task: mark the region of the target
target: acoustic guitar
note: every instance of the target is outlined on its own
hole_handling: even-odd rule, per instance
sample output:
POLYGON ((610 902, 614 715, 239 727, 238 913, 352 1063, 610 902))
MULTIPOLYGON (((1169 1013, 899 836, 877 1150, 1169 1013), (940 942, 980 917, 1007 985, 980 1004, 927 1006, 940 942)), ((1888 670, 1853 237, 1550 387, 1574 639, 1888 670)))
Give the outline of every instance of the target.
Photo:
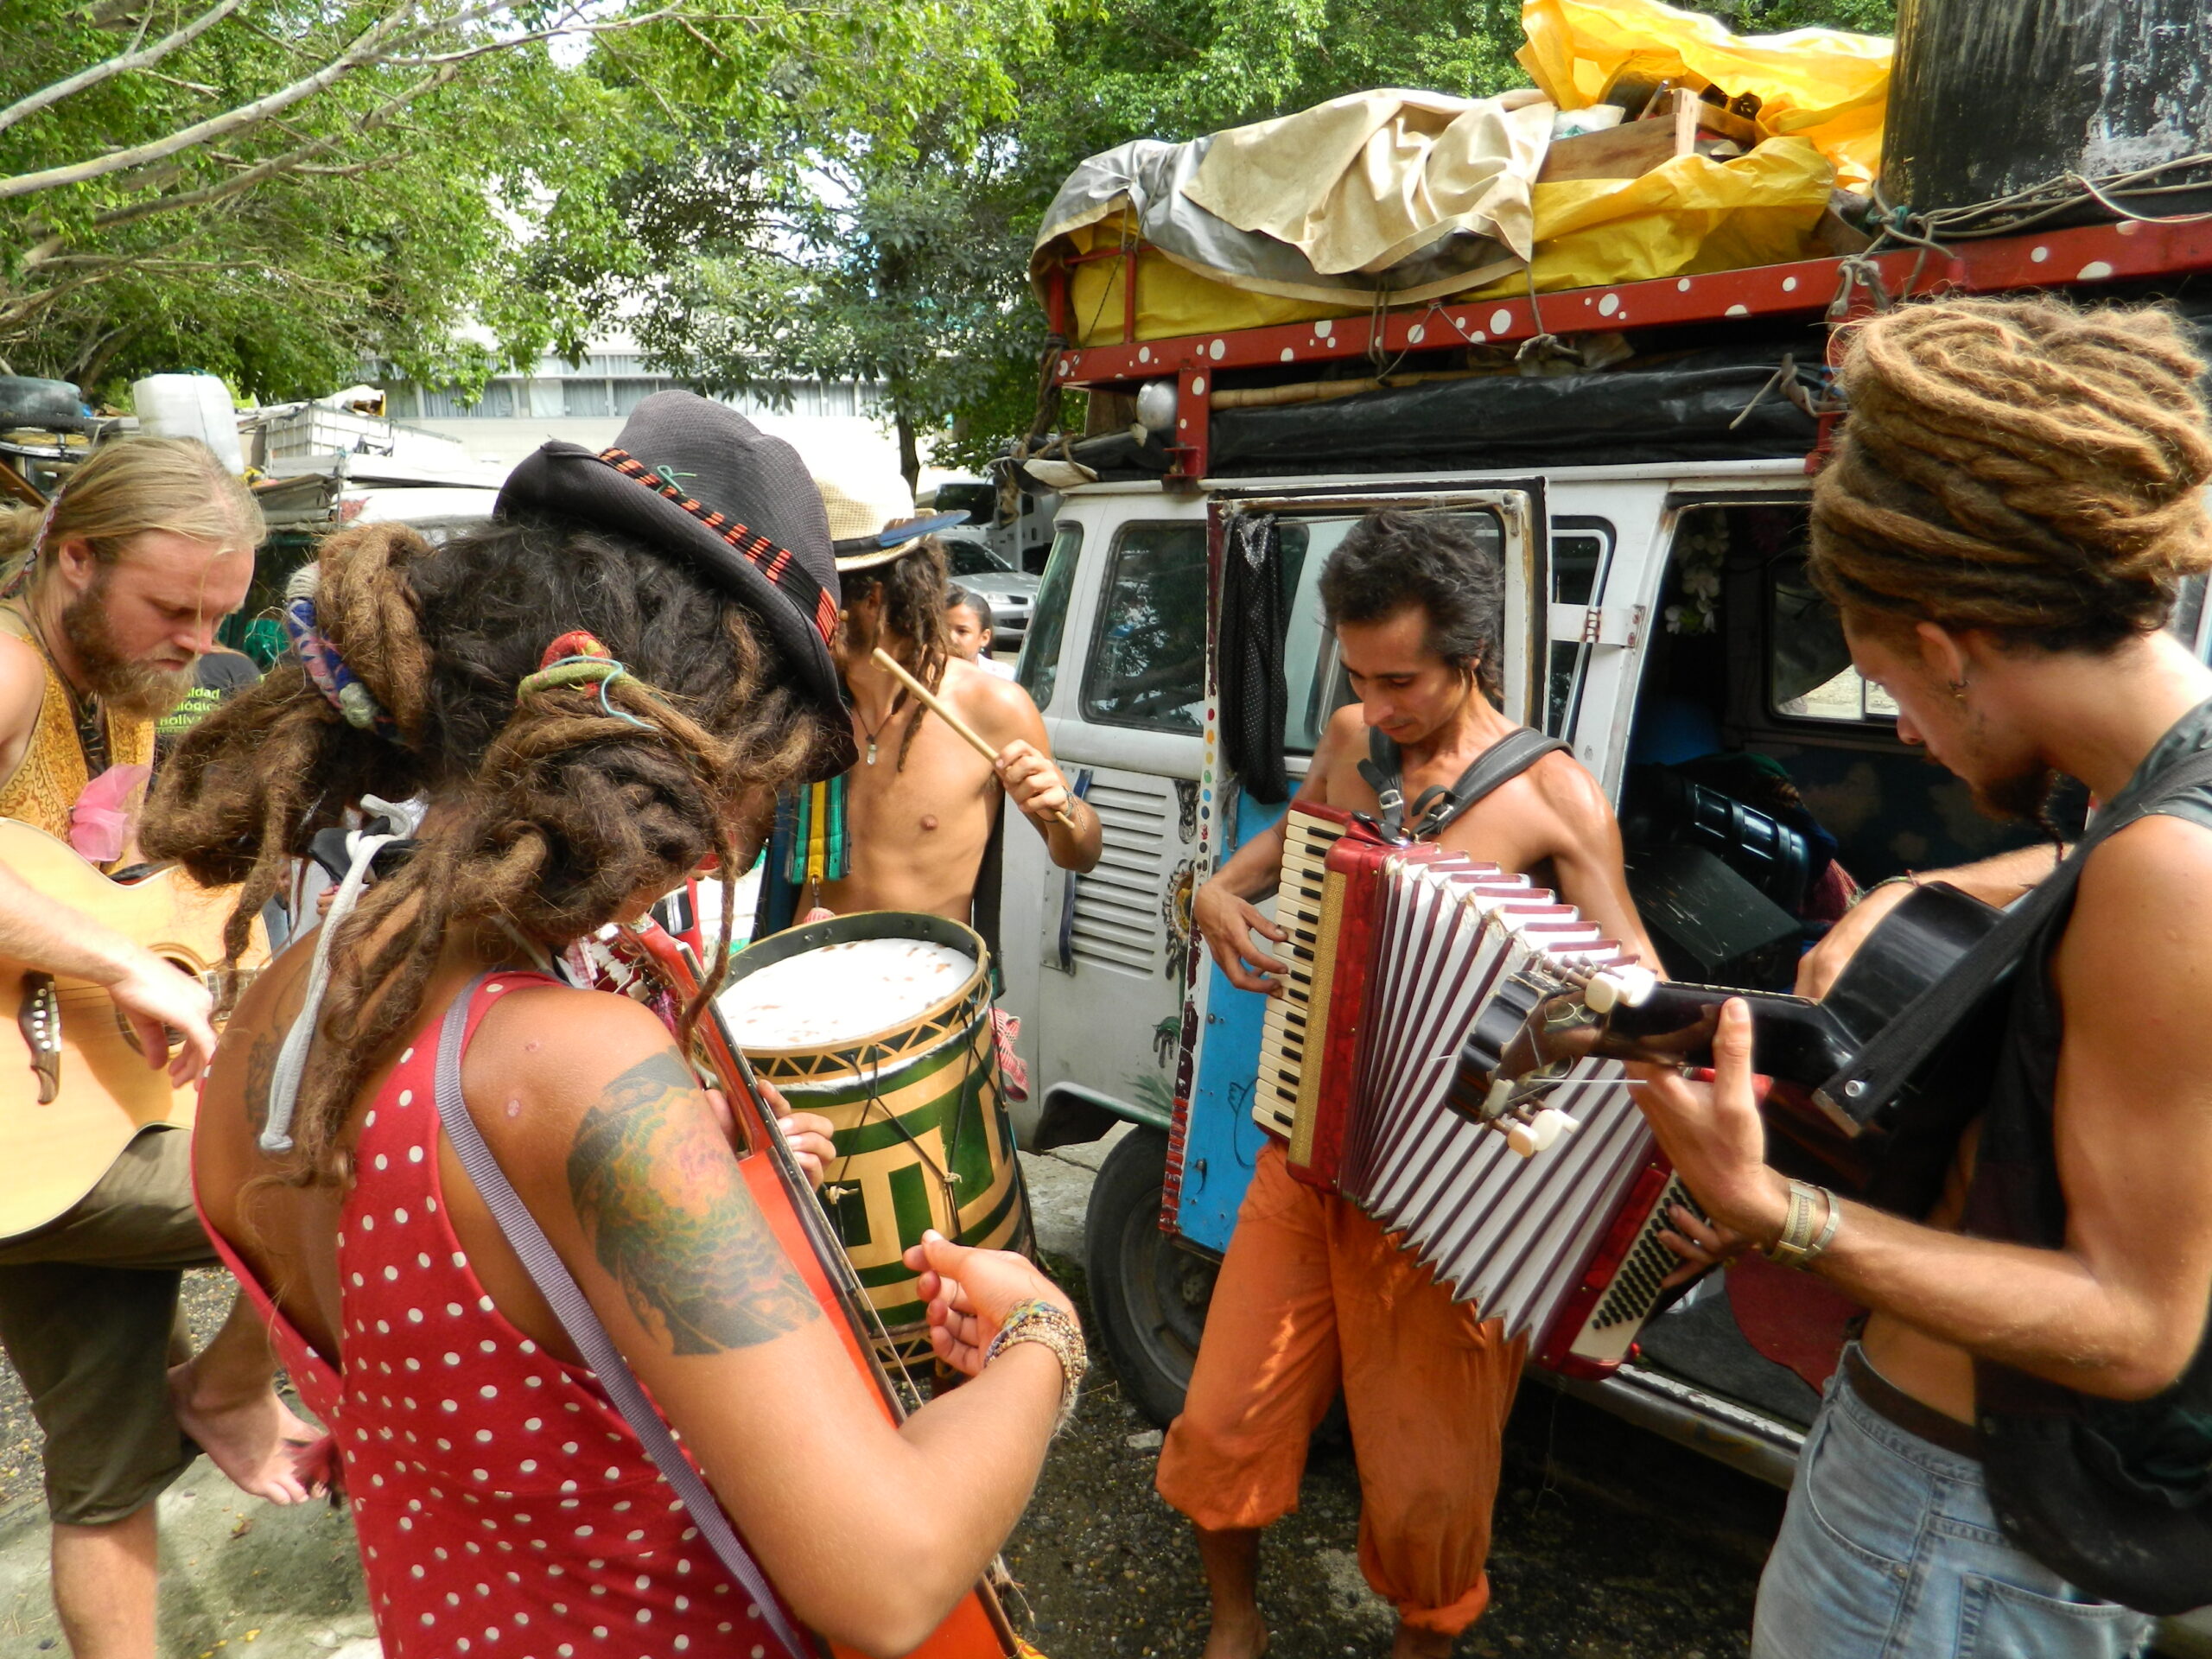
MULTIPOLYGON (((0 963, 0 1239, 23 1234, 65 1213, 89 1192, 140 1128, 157 1123, 189 1128, 198 1103, 197 1078, 180 1089, 144 1055, 137 1037, 100 985, 0 963), (14 1053, 8 1053, 4 1020, 10 1012, 19 1035, 14 1053)), ((83 912, 216 989, 224 957, 221 936, 236 890, 201 888, 173 867, 131 881, 114 881, 58 838, 21 821, 0 818, 0 861, 44 897, 83 912)), ((266 935, 257 919, 238 972, 247 975, 268 958, 266 935)))
POLYGON ((1961 1014, 1942 1048, 1891 1097, 1870 1103, 1840 1081, 1876 1035, 1939 984, 1996 925, 2003 912, 1942 882, 1917 886, 1870 932, 1822 1000, 1658 980, 1639 970, 1599 974, 1577 992, 1521 981, 1497 998, 1461 1049, 1449 1099, 1455 1110, 1480 1120, 1501 1081, 1519 1098, 1535 1098, 1587 1056, 1709 1068, 1720 1005, 1741 998, 1752 1014, 1752 1065, 1762 1091, 1770 1161, 1788 1173, 1828 1182, 1881 1207, 1917 1217, 1935 1200, 1962 1130, 1985 1101, 2004 1011, 2004 982, 1961 1014))

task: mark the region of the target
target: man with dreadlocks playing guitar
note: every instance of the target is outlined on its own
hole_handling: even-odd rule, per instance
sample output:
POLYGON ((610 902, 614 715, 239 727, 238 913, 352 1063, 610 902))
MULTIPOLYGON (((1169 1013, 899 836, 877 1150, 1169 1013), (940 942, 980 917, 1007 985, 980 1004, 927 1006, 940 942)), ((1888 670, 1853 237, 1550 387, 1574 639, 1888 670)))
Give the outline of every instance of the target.
MULTIPOLYGON (((1872 1659, 1996 1653, 2100 1659, 2135 1651, 2160 1613, 2212 1602, 2212 674, 2164 630, 2180 581, 2212 565, 2202 487, 2212 469, 2199 356, 2172 315, 2026 300, 1907 306, 1859 326, 1841 369, 1850 410, 1840 449, 1814 491, 1811 573, 1837 604, 1858 671, 1897 700, 1898 735, 1958 775, 1993 815, 2035 815, 2055 773, 2079 779, 2101 804, 2078 853, 1946 873, 1989 901, 2021 903, 1988 959, 2012 974, 1993 991, 1994 1052, 1973 1067, 1989 1084, 1930 1212, 1911 1219, 1839 1198, 1770 1168, 1750 1064, 1751 1014, 1741 1001, 1722 1012, 1711 1084, 1654 1071, 1639 1085, 1656 1137, 1719 1233, 1686 1224, 1684 1245, 1708 1254, 1751 1242, 1818 1274, 1872 1311, 1803 1446, 1783 1526, 1760 1587, 1752 1646, 1758 1659, 1872 1659)), ((1866 927, 1854 915, 1804 982, 1816 988, 1866 927)))

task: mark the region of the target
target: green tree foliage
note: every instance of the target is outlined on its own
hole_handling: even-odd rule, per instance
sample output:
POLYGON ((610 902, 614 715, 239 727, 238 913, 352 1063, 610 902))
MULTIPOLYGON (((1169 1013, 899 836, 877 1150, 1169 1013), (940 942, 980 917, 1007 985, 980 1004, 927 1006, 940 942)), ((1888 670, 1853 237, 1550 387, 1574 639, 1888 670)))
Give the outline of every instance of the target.
MULTIPOLYGON (((1036 227, 1055 190, 1079 160, 1140 136, 1176 140, 1283 114, 1362 88, 1402 85, 1478 97, 1526 83, 1514 54, 1522 43, 1519 6, 1511 0, 1131 0, 1068 10, 1038 36, 1002 35, 1000 62, 1013 87, 1012 105, 998 120, 955 122, 925 114, 912 144, 857 151, 811 169, 785 169, 780 186, 687 241, 655 243, 640 338, 659 365, 715 389, 775 393, 792 378, 855 376, 884 380, 912 478, 917 433, 937 433, 936 463, 976 469, 1030 422, 1045 323, 1027 289, 1027 258, 1036 227)), ((1742 32, 1772 32, 1818 24, 1885 33, 1893 25, 1894 0, 1717 0, 1707 7, 1742 32)))
POLYGON ((0 0, 0 355, 11 372, 58 375, 105 392, 149 368, 207 368, 261 397, 324 391, 378 360, 429 382, 476 383, 499 364, 580 347, 611 282, 646 274, 630 221, 655 173, 695 172, 701 152, 782 158, 784 134, 804 128, 833 148, 899 148, 918 119, 948 99, 1006 100, 995 65, 966 63, 969 0, 0 0))

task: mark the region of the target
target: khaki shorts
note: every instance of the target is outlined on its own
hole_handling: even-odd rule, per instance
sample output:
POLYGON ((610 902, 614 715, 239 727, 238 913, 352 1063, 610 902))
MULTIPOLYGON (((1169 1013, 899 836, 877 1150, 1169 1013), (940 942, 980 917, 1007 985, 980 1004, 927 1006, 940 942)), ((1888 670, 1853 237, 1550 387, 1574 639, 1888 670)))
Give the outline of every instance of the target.
POLYGON ((45 1490, 53 1522, 97 1526, 124 1519, 159 1495, 198 1454, 171 1412, 166 1370, 190 1353, 178 1305, 181 1271, 219 1262, 193 1207, 188 1133, 159 1128, 140 1132, 84 1199, 61 1217, 34 1232, 0 1243, 0 1342, 22 1379, 44 1439, 45 1490))

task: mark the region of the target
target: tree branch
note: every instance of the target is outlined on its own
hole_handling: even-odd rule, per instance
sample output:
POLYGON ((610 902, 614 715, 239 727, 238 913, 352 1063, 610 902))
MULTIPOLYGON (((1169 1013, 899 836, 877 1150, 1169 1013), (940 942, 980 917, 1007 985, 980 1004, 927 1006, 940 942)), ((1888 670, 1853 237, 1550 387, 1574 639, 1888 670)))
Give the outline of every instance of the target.
POLYGON ((217 4, 151 47, 118 55, 33 92, 0 111, 0 131, 25 118, 116 75, 149 66, 194 40, 243 5, 245 0, 219 0, 217 4))
POLYGON ((0 201, 79 183, 129 168, 146 165, 255 124, 311 96, 374 59, 413 9, 406 3, 365 30, 345 52, 320 70, 266 96, 155 141, 110 152, 81 162, 0 179, 0 201))
MULTIPOLYGON (((86 228, 92 231, 106 230, 182 209, 207 206, 238 194, 276 175, 298 169, 315 156, 385 124, 415 99, 455 78, 459 66, 448 66, 426 76, 360 118, 347 131, 316 139, 257 164, 217 183, 194 191, 160 196, 94 217, 86 228)), ((61 262, 54 251, 60 239, 51 237, 26 256, 22 265, 26 271, 61 262)), ((343 175, 368 169, 373 161, 350 167, 319 170, 343 175)))
POLYGON ((487 54, 531 43, 571 35, 589 35, 634 29, 653 22, 683 18, 679 9, 672 6, 640 16, 603 22, 580 22, 501 39, 450 52, 412 57, 385 56, 378 58, 379 64, 404 68, 424 67, 461 63, 487 54))

